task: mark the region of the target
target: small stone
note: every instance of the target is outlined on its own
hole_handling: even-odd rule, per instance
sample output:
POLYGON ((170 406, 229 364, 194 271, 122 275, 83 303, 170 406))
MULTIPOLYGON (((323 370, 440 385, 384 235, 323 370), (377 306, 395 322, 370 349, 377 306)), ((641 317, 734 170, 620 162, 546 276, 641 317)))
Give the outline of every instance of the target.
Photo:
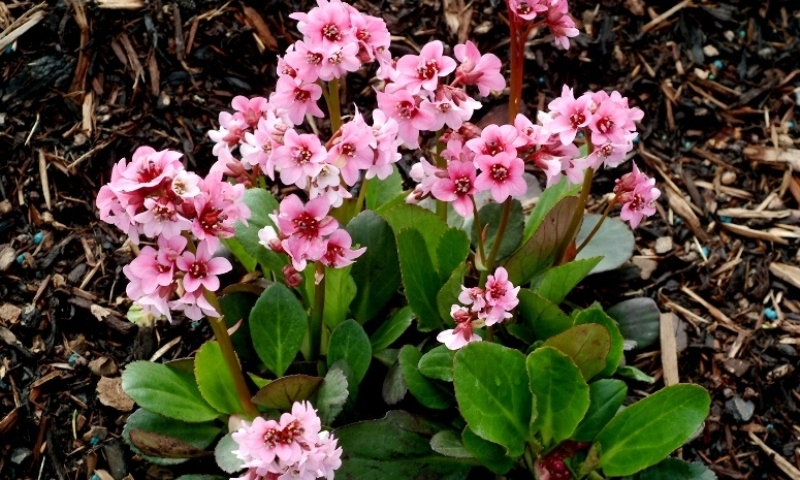
POLYGON ((13 463, 17 465, 21 465, 33 456, 31 451, 25 448, 17 448, 11 453, 10 460, 13 463))
POLYGON ((752 417, 754 413, 755 407, 754 403, 748 400, 743 399, 737 395, 725 403, 725 405, 729 412, 733 415, 734 419, 740 422, 748 422, 752 417))
POLYGON ((651 259, 639 257, 634 257, 632 260, 633 264, 640 268, 641 271, 640 276, 642 280, 646 280, 650 279, 653 273, 658 266, 657 262, 651 259))
POLYGON ((740 377, 746 373, 749 369, 751 365, 749 362, 734 358, 729 358, 723 362, 723 365, 726 370, 731 373, 738 377, 740 377))
POLYGON ((726 171, 722 174, 721 179, 721 183, 724 185, 730 185, 735 184, 737 180, 737 176, 735 172, 731 171, 726 171))
POLYGON ((10 213, 13 209, 13 207, 10 201, 6 199, 7 200, 0 201, 0 216, 6 215, 6 214, 10 213))
POLYGON ((656 241, 655 248, 656 254, 663 254, 667 253, 673 249, 673 240, 671 236, 665 236, 663 237, 659 237, 656 241))
POLYGON ((710 44, 703 47, 703 51, 705 55, 711 57, 718 56, 719 52, 717 48, 710 44))
POLYGON ((4 245, 0 250, 0 272, 6 271, 14 262, 17 256, 13 248, 9 245, 4 245))

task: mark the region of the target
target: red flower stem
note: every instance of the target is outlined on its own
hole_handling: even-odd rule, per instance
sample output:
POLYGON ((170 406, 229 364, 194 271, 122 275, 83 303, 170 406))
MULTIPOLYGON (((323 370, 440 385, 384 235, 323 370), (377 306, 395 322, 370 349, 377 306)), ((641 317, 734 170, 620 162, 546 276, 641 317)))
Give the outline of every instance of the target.
MULTIPOLYGON (((310 361, 316 361, 320 355, 323 323, 323 316, 325 300, 325 277, 322 276, 321 280, 317 283, 315 278, 314 299, 308 326, 310 345, 310 361)), ((319 262, 315 262, 315 272, 317 275, 324 275, 325 267, 319 262)))
POLYGON ((481 262, 485 262, 486 258, 484 245, 483 232, 483 226, 480 220, 479 213, 476 202, 475 201, 474 196, 470 195, 470 198, 472 202, 474 214, 474 220, 477 233, 479 252, 481 262))
POLYGON ((567 253, 571 244, 576 237, 583 218, 587 198, 591 189, 593 174, 593 169, 590 167, 585 170, 583 183, 579 200, 566 234, 557 254, 555 265, 560 265, 565 262, 567 253))
POLYGON ((328 103, 331 125, 331 131, 334 132, 338 131, 342 124, 340 99, 339 92, 340 87, 338 78, 334 78, 328 83, 329 89, 328 103))

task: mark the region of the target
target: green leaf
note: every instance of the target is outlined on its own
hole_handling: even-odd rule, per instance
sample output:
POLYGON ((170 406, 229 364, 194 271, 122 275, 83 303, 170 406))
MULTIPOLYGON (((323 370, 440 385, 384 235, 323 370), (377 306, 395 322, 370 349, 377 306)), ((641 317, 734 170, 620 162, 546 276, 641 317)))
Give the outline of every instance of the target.
POLYGON ((336 367, 329 369, 321 385, 317 391, 316 397, 312 403, 316 408, 321 421, 323 425, 330 425, 342 410, 348 398, 348 382, 346 377, 342 370, 336 367))
POLYGON ((346 319, 350 305, 357 293, 357 287, 355 282, 350 274, 351 266, 341 268, 325 267, 325 302, 323 312, 323 317, 325 325, 332 329, 334 328, 346 319))
POLYGON ((422 356, 418 363, 419 372, 428 377, 449 382, 453 382, 453 360, 456 352, 448 349, 445 345, 439 345, 426 353, 422 356))
POLYGON ((624 339, 620 333, 616 323, 598 307, 590 307, 578 313, 575 317, 574 325, 578 325, 595 323, 603 326, 610 335, 611 342, 609 352, 606 358, 606 368, 600 373, 604 376, 610 376, 616 371, 622 359, 624 352, 624 339))
POLYGON ((536 398, 537 415, 531 426, 533 431, 539 430, 545 446, 554 445, 570 437, 588 410, 590 401, 589 389, 579 369, 568 356, 551 347, 542 347, 530 354, 526 361, 526 365, 531 391, 536 398))
POLYGON ((543 272, 555 262, 559 247, 564 241, 578 203, 578 198, 570 196, 562 199, 555 205, 545 217, 538 229, 518 251, 511 256, 505 266, 508 272, 510 281, 515 285, 522 285, 527 283, 537 275, 543 272))
POLYGON ((439 267, 440 278, 442 283, 446 282, 451 276, 465 261, 470 251, 470 242, 465 233, 461 229, 449 228, 444 234, 441 239, 437 248, 437 255, 439 267))
POLYGON ((588 411, 572 436, 573 440, 581 442, 591 442, 602 429, 617 413, 627 395, 627 387, 623 381, 611 379, 602 379, 589 384, 590 394, 590 403, 588 411))
POLYGON ((501 475, 505 474, 514 466, 515 462, 512 458, 506 455, 506 449, 502 446, 484 439, 478 436, 467 426, 462 433, 462 438, 463 444, 481 464, 496 474, 501 475))
POLYGON ((666 458, 657 464, 646 469, 632 476, 623 478, 623 480, 717 480, 716 474, 704 465, 699 463, 690 463, 677 458, 666 458))
POLYGON ((621 302, 608 309, 607 314, 619 324, 620 331, 624 338, 635 341, 637 350, 651 346, 658 340, 660 332, 660 311, 653 298, 642 297, 629 299, 621 302))
POLYGON ((544 346, 555 348, 569 357, 578 367, 586 382, 605 369, 611 341, 610 335, 604 326, 592 323, 573 327, 545 341, 544 346))
POLYGON ((220 432, 220 428, 211 422, 195 423, 189 423, 165 417, 140 408, 127 418, 123 431, 123 437, 134 452, 141 455, 151 462, 161 465, 174 465, 184 462, 209 446, 220 432), (131 442, 130 434, 131 430, 154 433, 158 435, 164 451, 150 451, 150 447, 146 444, 143 446, 147 452, 141 450, 131 442))
POLYGON ((551 301, 555 304, 560 304, 569 293, 602 259, 601 257, 594 257, 581 260, 577 260, 551 268, 545 273, 534 289, 535 292, 551 301))
POLYGON ((378 351, 374 351, 373 358, 374 358, 386 366, 391 367, 396 362, 399 355, 399 348, 388 348, 378 351))
POLYGON ((391 174, 386 179, 382 180, 376 177, 371 179, 367 182, 366 201, 366 208, 369 210, 376 210, 380 207, 396 197, 403 192, 403 181, 401 176, 395 165, 393 165, 391 174))
POLYGON ((437 305, 437 293, 441 289, 442 284, 426 249, 422 234, 416 229, 404 229, 397 234, 397 239, 402 277, 408 302, 418 319, 418 329, 424 332, 440 328, 442 324, 437 305))
POLYGON ((161 364, 145 361, 136 361, 127 365, 122 374, 122 388, 137 404, 151 412, 171 418, 188 422, 203 422, 215 419, 219 416, 219 412, 207 403, 201 394, 192 374, 161 364))
POLYGON ((234 333, 230 335, 234 349, 243 364, 251 362, 257 362, 258 358, 251 341, 251 334, 249 322, 250 313, 257 297, 256 295, 250 293, 238 292, 226 294, 220 297, 219 300, 227 327, 230 328, 239 323, 241 323, 234 333))
POLYGON ((448 457, 438 454, 431 449, 430 440, 441 428, 429 421, 402 411, 390 411, 383 419, 358 422, 336 429, 333 433, 342 449, 342 466, 336 473, 336 480, 464 480, 475 461, 471 460, 448 457))
POLYGON ((201 346, 196 355, 194 373, 200 392, 208 403, 220 412, 231 414, 245 412, 236 392, 236 388, 232 378, 226 366, 219 344, 215 341, 209 341, 201 346))
POLYGON ((437 215, 430 211, 418 206, 403 203, 380 214, 390 225, 396 236, 402 231, 410 228, 416 230, 421 234, 424 241, 423 244, 427 250, 428 256, 432 263, 435 271, 439 271, 437 249, 441 239, 448 227, 437 215))
POLYGON ((364 211, 357 216, 348 224, 347 229, 351 236, 354 244, 368 248, 352 266, 351 275, 355 282, 357 289, 355 298, 351 303, 351 310, 354 318, 362 324, 376 316, 392 297, 399 288, 401 281, 400 270, 394 233, 388 223, 371 211, 364 211))
POLYGON ((282 279, 282 267, 288 263, 288 259, 265 247, 259 243, 258 231, 267 226, 271 226, 277 229, 269 217, 279 206, 278 202, 268 191, 258 188, 244 190, 243 203, 250 209, 251 215, 247 220, 247 226, 240 222, 235 223, 235 238, 239 241, 246 252, 255 259, 264 267, 274 272, 276 276, 282 279))
POLYGON ((529 425, 533 400, 527 381, 525 358, 519 351, 488 342, 475 342, 467 345, 456 353, 454 361, 454 382, 456 397, 460 412, 474 433, 486 440, 500 444, 507 448, 512 458, 521 455, 529 438, 529 425))
POLYGON ((632 366, 627 365, 625 366, 621 366, 617 369, 616 373, 623 377, 632 379, 638 381, 652 384, 655 383, 655 378, 643 372, 637 368, 632 366))
POLYGON ((556 204, 566 197, 576 195, 580 192, 581 184, 572 185, 567 181, 566 177, 562 177, 559 182, 545 189, 541 195, 529 217, 525 226, 523 238, 527 240, 536 232, 547 214, 551 211, 556 204))
POLYGON ((519 303, 518 308, 518 315, 523 325, 529 329, 531 338, 527 343, 532 343, 534 339, 543 340, 567 330, 573 325, 573 320, 562 311, 557 305, 536 293, 526 289, 521 289, 518 294, 519 303))
POLYGON ((353 371, 352 386, 358 385, 365 376, 371 362, 372 350, 369 338, 361 325, 352 319, 341 323, 332 331, 328 345, 327 364, 329 368, 339 359, 344 359, 353 371))
POLYGON ((316 392, 324 378, 305 375, 289 375, 277 379, 271 382, 260 389, 252 399, 253 403, 266 408, 284 410, 290 410, 293 405, 296 401, 308 400, 316 392))
MULTIPOLYGON (((519 200, 513 199, 511 211, 506 230, 503 236, 497 256, 498 260, 505 258, 514 252, 519 245, 522 239, 524 224, 524 219, 522 210, 522 206, 519 200)), ((484 244, 485 255, 489 255, 494 243, 501 220, 504 204, 492 202, 485 205, 479 209, 480 229, 486 229, 486 238, 484 244)), ((474 222, 470 232, 470 238, 476 252, 478 250, 478 237, 481 232, 478 232, 478 224, 474 222)))
POLYGON ((449 325, 455 325, 450 313, 451 306, 458 303, 458 297, 462 291, 461 287, 464 283, 464 279, 467 266, 466 264, 460 264, 452 273, 450 277, 438 292, 436 297, 439 314, 442 319, 449 325))
POLYGON ((239 449, 239 445, 232 437, 231 433, 228 433, 220 439, 215 448, 214 454, 217 465, 225 472, 231 474, 237 473, 245 468, 244 463, 239 457, 232 452, 239 449))
POLYGON ((439 384, 427 378, 420 373, 418 367, 422 354, 417 348, 412 345, 405 345, 400 351, 398 359, 403 376, 408 389, 421 404, 429 408, 436 409, 444 409, 452 406, 452 398, 448 391, 439 384))
MULTIPOLYGON (((576 259, 586 259, 599 256, 603 258, 591 273, 597 273, 616 269, 631 258, 635 242, 634 236, 628 224, 617 218, 606 218, 598 231, 590 241, 578 254, 576 259)), ((598 222, 602 215, 597 214, 586 214, 581 228, 577 236, 576 243, 580 245, 598 222)))
POLYGON ((259 357, 271 372, 278 377, 283 375, 296 356, 302 344, 307 328, 308 317, 304 308, 290 290, 282 284, 274 283, 263 292, 256 302, 251 312, 249 321, 251 329, 253 345, 259 357))
POLYGON ((242 265, 246 268, 248 272, 253 272, 258 264, 257 260, 249 254, 239 240, 234 237, 229 238, 222 238, 221 241, 230 251, 242 265))
POLYGON ((410 307, 407 305, 398 310, 374 332, 370 338, 371 347, 373 352, 378 352, 387 348, 395 341, 409 328, 413 321, 414 316, 410 307))
POLYGON ((600 464, 606 476, 619 476, 630 475, 659 462, 685 442, 700 429, 709 411, 710 397, 707 391, 698 385, 679 384, 667 387, 628 407, 613 418, 598 435, 595 441, 600 457, 600 464))
POLYGON ((430 441, 431 449, 436 452, 448 457, 457 458, 471 459, 475 457, 464 447, 461 437, 458 432, 451 430, 444 430, 434 434, 430 441))
POLYGON ((399 363, 396 359, 389 367, 381 389, 382 396, 387 405, 395 405, 404 399, 408 389, 399 363))

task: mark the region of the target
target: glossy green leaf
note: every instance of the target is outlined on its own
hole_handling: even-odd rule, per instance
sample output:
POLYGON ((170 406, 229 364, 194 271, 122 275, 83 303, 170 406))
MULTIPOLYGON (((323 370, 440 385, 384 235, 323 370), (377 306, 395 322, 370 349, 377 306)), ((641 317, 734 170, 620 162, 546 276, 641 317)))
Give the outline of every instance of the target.
POLYGON ((239 449, 239 445, 232 437, 231 433, 228 433, 220 439, 215 448, 214 453, 216 464, 225 472, 231 474, 237 473, 245 468, 244 463, 239 457, 232 452, 239 449))
POLYGON ((339 368, 334 367, 329 369, 312 402, 318 412, 319 417, 323 425, 330 425, 342 410, 348 398, 349 392, 347 379, 345 373, 339 368))
MULTIPOLYGON (((617 218, 610 217, 605 220, 596 234, 590 241, 578 254, 576 259, 586 259, 594 257, 602 257, 602 261, 595 266, 591 273, 597 273, 616 269, 631 258, 635 243, 635 238, 628 224, 617 218)), ((586 214, 581 228, 577 236, 576 242, 580 245, 600 219, 601 215, 597 214, 586 214)))
POLYGON ((260 244, 257 232, 266 226, 276 227, 268 215, 277 210, 279 205, 276 199, 268 191, 258 188, 244 190, 243 203, 250 209, 251 213, 246 226, 240 222, 235 223, 235 238, 239 241, 246 252, 255 259, 264 267, 274 272, 279 278, 283 278, 282 267, 288 263, 286 255, 280 255, 260 244))
POLYGON ((333 433, 342 449, 342 466, 336 473, 336 480, 465 480, 472 466, 476 464, 474 460, 446 457, 431 450, 430 440, 441 428, 426 419, 401 411, 390 411, 383 419, 358 422, 336 429, 333 433))
POLYGON ((220 432, 220 428, 212 422, 192 423, 185 422, 165 417, 140 408, 127 418, 122 434, 124 439, 134 452, 143 456, 149 461, 161 465, 175 465, 185 461, 209 446, 220 432), (147 452, 141 450, 131 442, 130 434, 131 430, 150 432, 158 435, 163 451, 151 451, 147 444, 143 446, 147 452))
POLYGON ((519 351, 488 342, 475 342, 467 345, 456 353, 454 361, 454 386, 460 412, 474 433, 485 439, 502 445, 508 449, 511 456, 515 457, 521 455, 529 437, 529 423, 531 419, 533 398, 529 389, 524 356, 519 351))
POLYGON ((389 367, 381 389, 382 397, 387 405, 395 405, 404 399, 408 391, 408 388, 399 362, 396 360, 389 367))
POLYGON ((637 350, 652 346, 659 339, 660 331, 660 311, 656 303, 652 298, 641 297, 626 300, 616 304, 607 310, 607 314, 618 323, 621 334, 626 339, 635 341, 637 350))
POLYGON ((611 379, 602 379, 589 384, 590 394, 590 403, 588 411, 571 438, 576 441, 583 442, 591 442, 602 429, 617 413, 627 395, 627 387, 623 381, 611 379))
POLYGON ((332 331, 328 345, 327 363, 329 368, 339 359, 344 359, 353 371, 352 386, 358 385, 365 376, 370 364, 372 356, 372 350, 369 338, 361 325, 352 319, 341 323, 332 331))
POLYGON ((584 380, 581 372, 568 356, 551 347, 542 347, 530 354, 526 361, 526 365, 531 391, 536 398, 536 417, 532 424, 532 430, 540 432, 545 446, 555 445, 571 436, 589 408, 590 399, 588 386, 584 380))
POLYGON ((348 317, 349 308, 357 293, 357 287, 355 282, 350 274, 351 266, 341 268, 325 267, 325 302, 323 312, 324 323, 328 328, 333 329, 348 317))
POLYGON ((442 237, 437 248, 437 255, 441 282, 443 283, 447 281, 455 270, 464 263, 470 251, 470 242, 467 236, 461 229, 449 228, 442 237))
POLYGON ((698 385, 686 384, 678 384, 667 387, 628 407, 613 418, 598 435, 595 441, 600 457, 600 463, 605 476, 619 476, 630 475, 661 461, 695 434, 701 427, 709 411, 710 397, 707 391, 698 385))
POLYGON ((439 345, 426 353, 422 356, 418 364, 419 371, 427 377, 445 381, 452 382, 453 378, 453 360, 455 355, 455 351, 449 349, 444 345, 439 345))
POLYGON ((242 363, 257 362, 258 358, 251 341, 251 334, 249 322, 250 313, 254 304, 258 297, 254 293, 236 292, 234 293, 228 293, 219 297, 220 306, 225 319, 226 325, 229 329, 235 325, 239 324, 236 330, 230 335, 233 346, 242 363))
POLYGON ((422 236, 423 244, 427 250, 428 256, 432 263, 435 271, 439 270, 437 249, 441 239, 445 232, 448 228, 447 224, 431 211, 418 206, 403 203, 379 214, 388 222, 396 236, 402 231, 408 229, 416 229, 422 236))
POLYGON ((208 341, 201 346, 195 357, 195 376, 200 392, 208 403, 220 412, 231 414, 245 412, 236 392, 236 388, 232 378, 226 366, 219 344, 215 341, 208 341))
POLYGON ((496 474, 502 475, 508 472, 514 466, 515 461, 506 454, 506 449, 502 446, 492 442, 485 440, 477 435, 467 426, 462 433, 462 440, 463 444, 472 455, 479 460, 481 464, 496 474))
MULTIPOLYGON (((519 245, 522 239, 524 224, 524 219, 522 210, 522 206, 519 200, 513 199, 512 204, 511 211, 506 230, 501 242, 496 259, 502 259, 507 257, 513 253, 519 245)), ((479 209, 480 228, 486 230, 486 238, 484 244, 485 252, 487 256, 493 247, 495 239, 502 217, 502 213, 505 205, 493 202, 485 205, 479 209)), ((476 252, 478 250, 478 237, 481 232, 478 232, 478 225, 475 221, 470 232, 470 238, 476 252)))
POLYGON ((573 185, 568 182, 565 176, 559 182, 545 189, 539 198, 525 225, 523 238, 526 240, 531 237, 541 224, 545 217, 559 201, 568 196, 576 195, 580 192, 581 186, 580 184, 573 185))
POLYGON ((382 180, 377 177, 367 180, 366 203, 367 210, 376 210, 390 201, 399 195, 403 192, 403 180, 396 166, 392 164, 392 173, 386 179, 382 180))
POLYGON ((610 376, 615 372, 621 361, 624 353, 624 340, 615 322, 598 307, 590 307, 578 313, 575 317, 574 324, 578 325, 595 323, 603 326, 610 335, 611 342, 608 354, 606 358, 606 368, 600 373, 605 376, 610 376))
POLYGON ((252 335, 253 345, 259 357, 270 370, 278 377, 283 375, 296 356, 301 346, 307 329, 308 317, 304 308, 291 291, 281 283, 274 283, 263 292, 256 302, 251 312, 249 321, 252 335))
POLYGON ((357 288, 355 297, 350 306, 354 318, 362 324, 376 316, 389 301, 398 289, 401 282, 400 270, 394 233, 388 223, 372 211, 364 211, 354 218, 347 226, 347 230, 350 234, 354 244, 368 248, 353 265, 350 273, 355 282, 357 288))
POLYGON ((451 305, 459 303, 458 298, 462 291, 462 286, 464 282, 465 273, 467 268, 467 264, 462 264, 453 271, 450 277, 438 292, 436 297, 437 301, 437 307, 441 318, 448 325, 454 325, 454 321, 450 313, 451 305))
POLYGON ((575 210, 578 204, 578 198, 569 196, 562 199, 549 211, 534 234, 527 240, 519 250, 510 257, 505 266, 508 272, 510 281, 515 285, 523 285, 531 281, 534 277, 543 272, 555 262, 559 246, 564 242, 575 210))
POLYGON ((606 361, 610 348, 611 337, 606 328, 595 323, 590 323, 573 327, 545 341, 544 346, 552 347, 567 355, 578 367, 586 381, 604 370, 606 366, 606 361))
POLYGON ((271 382, 260 389, 252 399, 253 403, 266 408, 284 410, 290 410, 295 402, 310 399, 323 381, 323 378, 306 375, 289 375, 277 379, 271 382))
POLYGON ((622 480, 717 480, 716 474, 704 465, 699 463, 690 463, 677 458, 667 458, 656 464, 632 476, 626 477, 622 480))
POLYGON ((203 422, 215 419, 220 413, 205 401, 199 390, 192 374, 162 364, 145 361, 136 361, 127 365, 122 374, 122 388, 137 404, 151 412, 171 418, 188 422, 203 422))
POLYGON ((406 229, 399 232, 396 236, 400 260, 400 264, 405 294, 412 309, 418 320, 418 330, 423 331, 429 331, 440 328, 442 324, 437 305, 437 294, 442 286, 440 279, 433 265, 426 249, 422 234, 416 229, 406 229))
POLYGON ((475 457, 464 447, 461 439, 461 435, 457 432, 452 430, 444 430, 434 434, 430 441, 431 449, 436 452, 448 457, 457 458, 471 459, 475 457))
POLYGON ((655 383, 655 378, 643 372, 637 368, 629 365, 620 366, 615 373, 623 377, 632 379, 637 381, 651 384, 655 383))
POLYGON ((532 343, 534 339, 543 340, 567 330, 573 325, 573 320, 562 311, 557 305, 543 297, 527 289, 521 289, 518 294, 519 303, 518 308, 518 315, 521 324, 529 330, 531 339, 527 339, 528 343, 532 343))
POLYGON ((390 318, 380 325, 370 338, 373 352, 378 352, 387 348, 395 341, 409 328, 413 321, 414 316, 410 307, 407 305, 396 311, 390 318))
POLYGON ((452 395, 440 384, 423 376, 418 369, 418 365, 422 355, 420 351, 412 345, 405 345, 400 351, 398 359, 403 376, 408 389, 421 404, 429 408, 436 409, 445 409, 452 405, 452 395))
POLYGON ((253 272, 258 264, 256 258, 249 254, 240 241, 233 237, 229 238, 222 238, 221 241, 225 246, 247 270, 249 272, 253 272))
POLYGON ((546 271, 542 278, 533 290, 538 294, 556 304, 560 304, 569 293, 582 279, 586 277, 589 273, 602 259, 601 257, 594 257, 581 260, 577 260, 561 265, 552 268, 546 271))

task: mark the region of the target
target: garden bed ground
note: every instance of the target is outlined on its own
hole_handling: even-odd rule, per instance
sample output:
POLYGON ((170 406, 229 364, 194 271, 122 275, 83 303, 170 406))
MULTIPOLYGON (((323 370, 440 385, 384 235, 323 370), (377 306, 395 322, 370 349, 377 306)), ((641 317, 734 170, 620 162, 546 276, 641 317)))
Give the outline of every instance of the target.
MULTIPOLYGON (((29 2, 0 3, 0 266, 0 478, 85 479, 100 469, 114 477, 169 479, 182 470, 152 466, 132 455, 119 436, 130 405, 117 394, 119 369, 132 360, 187 357, 210 333, 203 323, 184 321, 144 329, 127 322, 121 268, 132 256, 119 234, 97 220, 93 196, 108 177, 113 163, 143 144, 184 151, 188 165, 203 172, 211 164, 211 142, 205 134, 234 95, 267 95, 274 82, 275 54, 295 39, 289 12, 310 6, 281 1, 241 3, 212 0, 102 0, 87 6, 77 1, 36 4, 29 2)), ((679 381, 700 383, 712 392, 714 403, 703 433, 681 452, 686 459, 706 462, 720 479, 786 479, 800 464, 800 372, 797 368, 800 339, 800 269, 796 269, 800 220, 800 155, 796 115, 800 99, 800 4, 792 0, 707 2, 664 0, 572 0, 572 14, 584 25, 570 52, 557 51, 543 38, 529 42, 525 94, 530 111, 545 105, 565 83, 578 89, 617 88, 646 112, 635 161, 656 178, 663 193, 656 216, 637 230, 637 250, 630 266, 587 280, 572 299, 579 304, 587 292, 596 292, 606 306, 633 296, 654 297, 663 312, 673 312, 677 333, 663 350, 630 351, 626 360, 658 379, 655 385, 635 383, 633 389, 653 391, 676 373, 661 360, 677 352, 679 381)), ((356 1, 367 12, 384 17, 396 38, 395 54, 404 54, 435 36, 452 44, 470 37, 483 49, 506 58, 508 43, 502 0, 356 1)), ((371 94, 363 77, 354 74, 348 86, 350 95, 371 94)), ((619 171, 600 173, 596 191, 609 192, 619 171)), ((498 114, 505 97, 497 97, 483 111, 498 114)), ((604 208, 604 198, 598 193, 588 207, 594 211, 604 208)))

